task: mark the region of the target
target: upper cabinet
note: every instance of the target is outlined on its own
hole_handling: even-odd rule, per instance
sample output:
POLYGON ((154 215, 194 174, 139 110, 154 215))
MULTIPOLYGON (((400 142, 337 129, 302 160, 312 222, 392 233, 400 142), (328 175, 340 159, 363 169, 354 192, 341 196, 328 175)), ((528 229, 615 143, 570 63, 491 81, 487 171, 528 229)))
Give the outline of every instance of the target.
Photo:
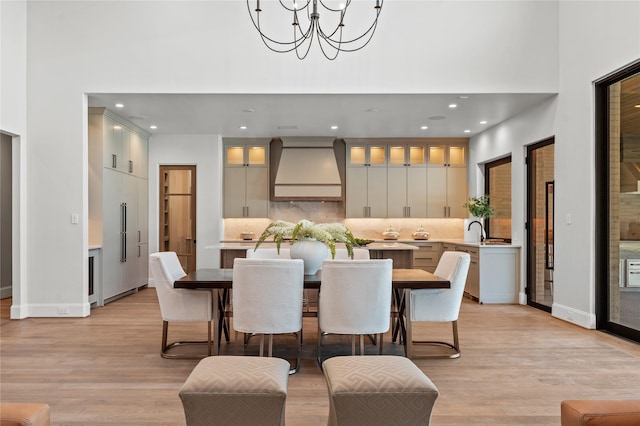
POLYGON ((104 167, 118 171, 131 174, 138 177, 147 178, 148 174, 148 134, 144 133, 127 123, 122 119, 105 108, 90 108, 90 113, 95 114, 103 115, 102 130, 103 149, 102 158, 104 167))
POLYGON ((427 179, 426 156, 427 147, 424 143, 405 144, 398 144, 392 143, 389 147, 388 176, 388 217, 395 218, 427 217, 427 179))
POLYGON ((236 140, 232 140, 224 142, 224 218, 241 218, 245 217, 264 218, 268 217, 269 193, 269 173, 268 162, 269 146, 268 142, 236 140))
POLYGON ((467 151, 468 143, 466 139, 454 139, 429 142, 427 156, 427 186, 428 202, 427 217, 441 217, 464 218, 468 216, 467 210, 463 206, 468 198, 467 179, 467 151))
POLYGON ((388 148, 386 144, 359 142, 353 144, 347 143, 346 193, 346 217, 351 218, 376 217, 382 218, 387 217, 387 156, 388 148))
POLYGON ((468 139, 416 139, 406 138, 400 139, 381 138, 377 139, 347 139, 346 217, 354 218, 362 217, 400 218, 445 217, 463 218, 467 216, 466 211, 463 206, 467 198, 467 153, 468 139))

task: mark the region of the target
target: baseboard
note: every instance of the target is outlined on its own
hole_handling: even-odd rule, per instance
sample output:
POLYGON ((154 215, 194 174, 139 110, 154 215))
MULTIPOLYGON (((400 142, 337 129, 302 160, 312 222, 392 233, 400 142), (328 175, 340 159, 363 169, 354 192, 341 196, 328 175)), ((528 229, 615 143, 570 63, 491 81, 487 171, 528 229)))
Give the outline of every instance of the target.
POLYGON ((2 299, 12 297, 12 286, 8 285, 10 286, 6 286, 0 287, 0 299, 2 299))
POLYGON ((587 312, 580 311, 570 307, 556 303, 552 303, 552 316, 572 323, 588 329, 596 329, 596 320, 595 315, 587 312))
POLYGON ((21 306, 13 305, 11 308, 11 319, 21 319, 29 317, 87 317, 90 313, 90 303, 82 303, 80 304, 42 304, 20 305, 21 306))

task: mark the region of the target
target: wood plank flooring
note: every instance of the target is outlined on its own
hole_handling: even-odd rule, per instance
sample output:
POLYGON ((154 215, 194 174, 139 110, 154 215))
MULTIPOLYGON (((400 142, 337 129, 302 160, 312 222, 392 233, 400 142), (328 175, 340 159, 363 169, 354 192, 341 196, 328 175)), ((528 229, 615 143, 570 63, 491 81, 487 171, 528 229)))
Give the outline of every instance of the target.
MULTIPOLYGON (((53 425, 186 425, 178 391, 198 360, 163 360, 159 354, 162 324, 155 289, 145 289, 137 293, 92 311, 88 318, 31 318, 23 320, 8 320, 10 299, 0 300, 0 401, 47 402, 51 407, 53 425)), ((462 357, 456 360, 414 360, 441 391, 432 416, 432 425, 559 425, 560 402, 564 399, 595 398, 608 399, 640 397, 640 345, 597 331, 587 330, 553 318, 546 313, 520 305, 482 305, 464 300, 459 323, 462 357)), ((301 372, 290 377, 286 409, 286 425, 326 425, 328 400, 324 376, 315 361, 316 319, 305 317, 304 356, 301 372)), ((198 338, 206 335, 206 327, 192 324, 170 326, 170 337, 198 338)), ((328 336, 323 341, 323 354, 336 354, 351 349, 337 336, 328 336)), ((245 353, 232 332, 233 343, 222 345, 222 353, 245 353)), ((449 336, 450 328, 417 328, 416 333, 449 336)), ((400 347, 390 342, 390 336, 385 336, 385 353, 401 353, 400 347)), ((254 355, 257 350, 253 339, 246 351, 254 355)), ((276 347, 290 345, 293 341, 283 339, 276 347)), ((367 351, 375 352, 376 348, 369 344, 367 351)))

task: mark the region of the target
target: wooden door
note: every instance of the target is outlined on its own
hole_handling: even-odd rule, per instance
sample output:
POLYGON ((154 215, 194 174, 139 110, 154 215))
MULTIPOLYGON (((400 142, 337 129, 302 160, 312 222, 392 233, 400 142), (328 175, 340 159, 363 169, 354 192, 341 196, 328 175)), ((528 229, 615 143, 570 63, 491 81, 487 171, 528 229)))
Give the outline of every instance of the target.
POLYGON ((160 240, 159 245, 160 251, 172 251, 176 252, 184 270, 188 273, 196 269, 196 166, 182 166, 162 165, 160 169, 160 224, 160 240))

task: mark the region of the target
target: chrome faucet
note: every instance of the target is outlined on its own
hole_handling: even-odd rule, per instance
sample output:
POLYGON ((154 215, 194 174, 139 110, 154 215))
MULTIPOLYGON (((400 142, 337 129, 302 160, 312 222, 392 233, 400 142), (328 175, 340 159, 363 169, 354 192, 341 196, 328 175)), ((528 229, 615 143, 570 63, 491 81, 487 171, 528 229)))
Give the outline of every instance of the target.
POLYGON ((483 226, 481 222, 477 220, 473 220, 475 221, 470 222, 468 226, 468 230, 469 232, 472 224, 477 223, 480 227, 481 228, 480 232, 480 242, 482 243, 484 240, 484 233, 483 226))

